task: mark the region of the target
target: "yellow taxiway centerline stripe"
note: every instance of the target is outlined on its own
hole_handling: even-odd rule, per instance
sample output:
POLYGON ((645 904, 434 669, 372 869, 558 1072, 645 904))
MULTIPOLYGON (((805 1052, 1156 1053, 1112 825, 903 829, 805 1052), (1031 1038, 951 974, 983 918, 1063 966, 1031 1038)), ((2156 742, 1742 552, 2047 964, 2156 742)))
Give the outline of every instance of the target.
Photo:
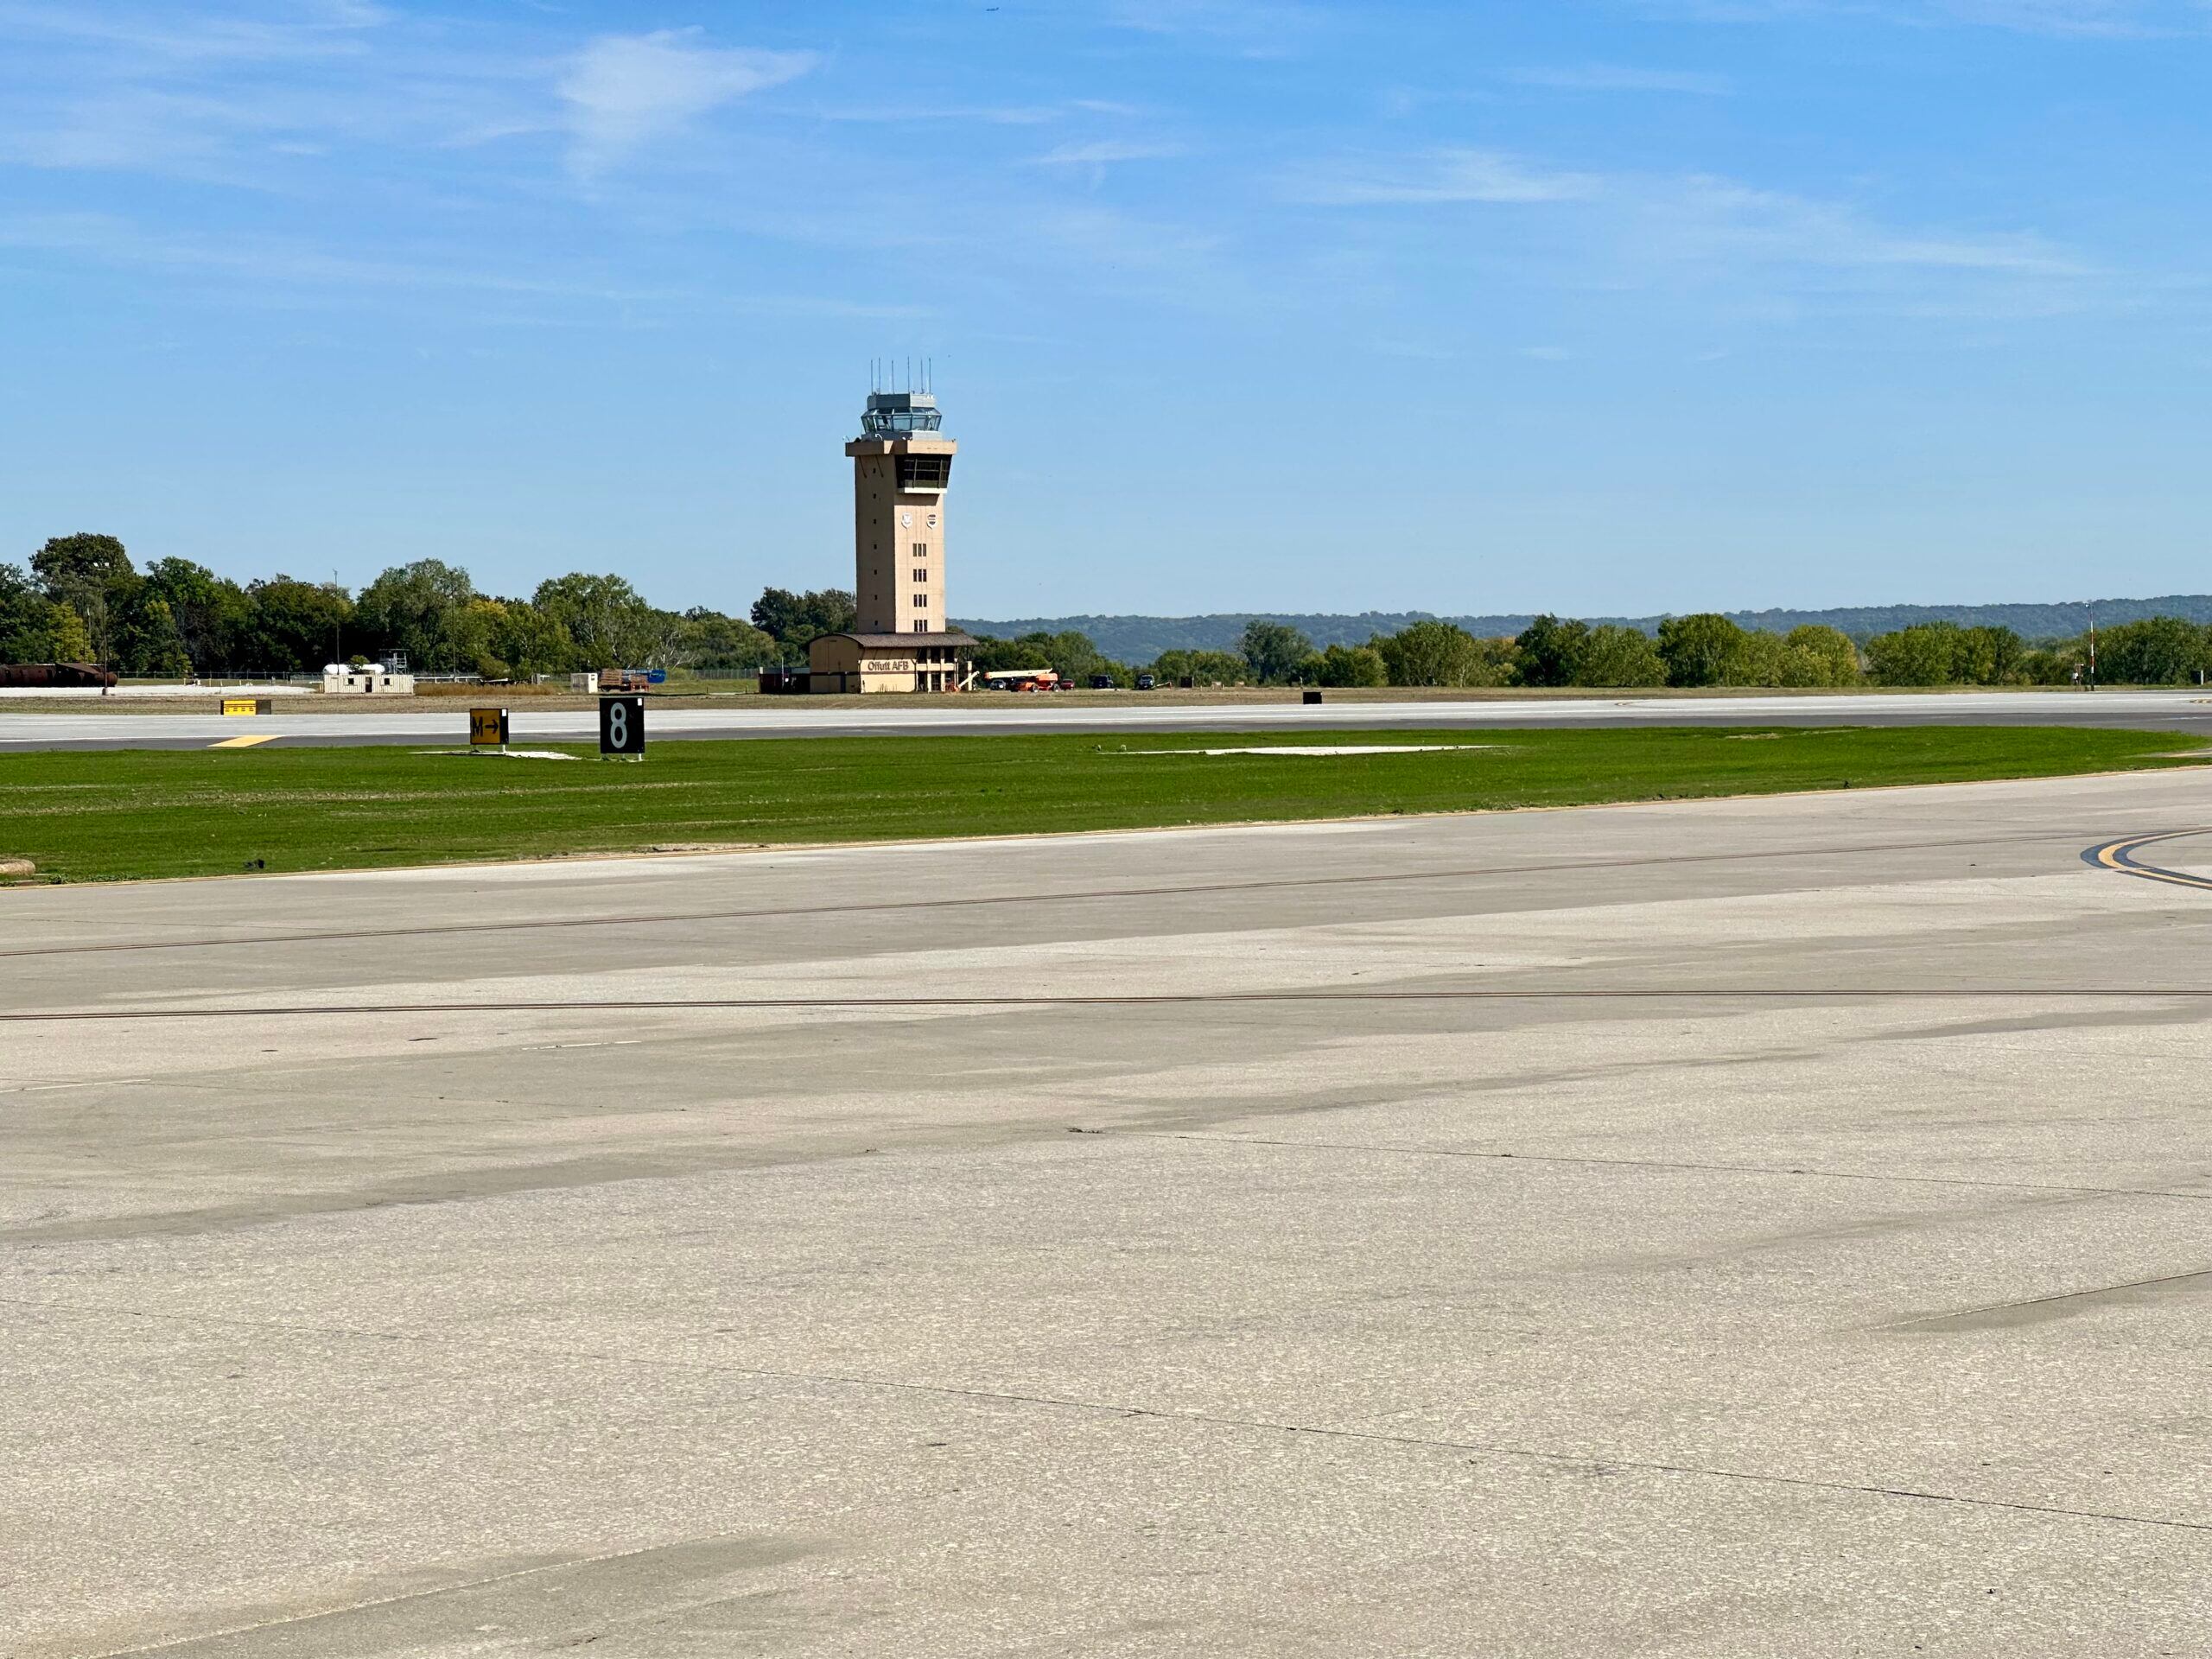
POLYGON ((207 747, 213 749, 226 749, 251 747, 275 741, 278 734, 265 734, 244 735, 217 741, 207 747))
POLYGON ((2139 848, 2161 842, 2208 833, 2201 830, 2164 832, 2127 838, 2095 848, 2085 857, 2101 868, 2153 880, 2202 890, 2212 890, 2212 879, 2135 862, 2129 855, 2139 848))

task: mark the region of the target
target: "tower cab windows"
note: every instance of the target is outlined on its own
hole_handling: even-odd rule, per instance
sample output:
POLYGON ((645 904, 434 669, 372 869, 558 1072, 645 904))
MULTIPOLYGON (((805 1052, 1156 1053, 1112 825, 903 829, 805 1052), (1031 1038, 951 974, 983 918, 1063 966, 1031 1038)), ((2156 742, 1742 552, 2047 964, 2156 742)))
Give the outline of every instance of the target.
POLYGON ((952 456, 938 454, 902 454, 895 457, 897 486, 901 492, 941 492, 948 488, 952 456))

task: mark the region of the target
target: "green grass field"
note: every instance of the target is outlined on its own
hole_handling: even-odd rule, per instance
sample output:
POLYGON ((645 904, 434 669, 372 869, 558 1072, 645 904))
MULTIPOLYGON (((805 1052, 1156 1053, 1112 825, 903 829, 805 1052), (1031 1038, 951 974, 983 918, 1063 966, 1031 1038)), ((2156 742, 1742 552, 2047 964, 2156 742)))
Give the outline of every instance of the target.
POLYGON ((632 849, 664 844, 824 842, 1455 811, 2011 778, 2198 764, 2176 756, 2196 743, 2184 734, 2070 728, 1915 728, 1390 732, 1254 735, 1017 736, 663 742, 641 764, 434 755, 397 747, 32 753, 0 755, 0 857, 29 857, 47 878, 85 880, 371 867, 632 849), (1171 752, 1302 744, 1446 743, 1445 752, 1323 758, 1171 752))

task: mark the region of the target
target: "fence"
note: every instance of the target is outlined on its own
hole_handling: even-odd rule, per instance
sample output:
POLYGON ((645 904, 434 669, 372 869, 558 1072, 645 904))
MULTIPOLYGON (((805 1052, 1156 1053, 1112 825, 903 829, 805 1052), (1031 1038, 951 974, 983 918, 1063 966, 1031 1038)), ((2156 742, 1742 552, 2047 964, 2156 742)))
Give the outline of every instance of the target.
MULTIPOLYGON (((238 685, 297 684, 320 687, 324 677, 321 673, 281 672, 257 673, 245 671, 219 675, 196 676, 180 681, 170 677, 119 676, 119 684, 179 684, 212 689, 238 685)), ((667 680, 753 683, 762 667, 786 666, 801 672, 807 666, 803 659, 794 664, 765 664, 739 668, 693 669, 672 666, 666 669, 667 680)), ((416 684, 495 684, 481 674, 455 672, 417 673, 413 676, 416 684)), ((557 673, 536 673, 526 676, 529 683, 566 683, 569 676, 566 671, 557 673)))
POLYGON ((117 683, 136 685, 179 685, 214 690, 232 686, 283 684, 321 685, 322 677, 320 674, 276 673, 258 674, 240 673, 226 675, 196 676, 183 680, 161 676, 119 676, 117 683))

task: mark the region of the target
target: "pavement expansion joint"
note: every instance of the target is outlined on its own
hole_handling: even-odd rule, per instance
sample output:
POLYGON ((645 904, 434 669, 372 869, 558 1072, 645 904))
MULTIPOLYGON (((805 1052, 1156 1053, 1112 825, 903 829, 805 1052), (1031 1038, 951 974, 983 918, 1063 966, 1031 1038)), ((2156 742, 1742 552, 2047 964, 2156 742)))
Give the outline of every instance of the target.
POLYGON ((1031 994, 785 997, 576 999, 387 1003, 274 1004, 203 1007, 73 1008, 0 1012, 0 1022, 22 1024, 552 1012, 680 1012, 976 1008, 1179 1007, 1309 1004, 1587 1001, 1738 1001, 1797 1004, 1827 1001, 2082 1000, 2139 1001, 2212 998, 2212 988, 2177 986, 2098 987, 2006 986, 1840 986, 1792 988, 1709 986, 1289 989, 1209 992, 1046 995, 1031 994))

